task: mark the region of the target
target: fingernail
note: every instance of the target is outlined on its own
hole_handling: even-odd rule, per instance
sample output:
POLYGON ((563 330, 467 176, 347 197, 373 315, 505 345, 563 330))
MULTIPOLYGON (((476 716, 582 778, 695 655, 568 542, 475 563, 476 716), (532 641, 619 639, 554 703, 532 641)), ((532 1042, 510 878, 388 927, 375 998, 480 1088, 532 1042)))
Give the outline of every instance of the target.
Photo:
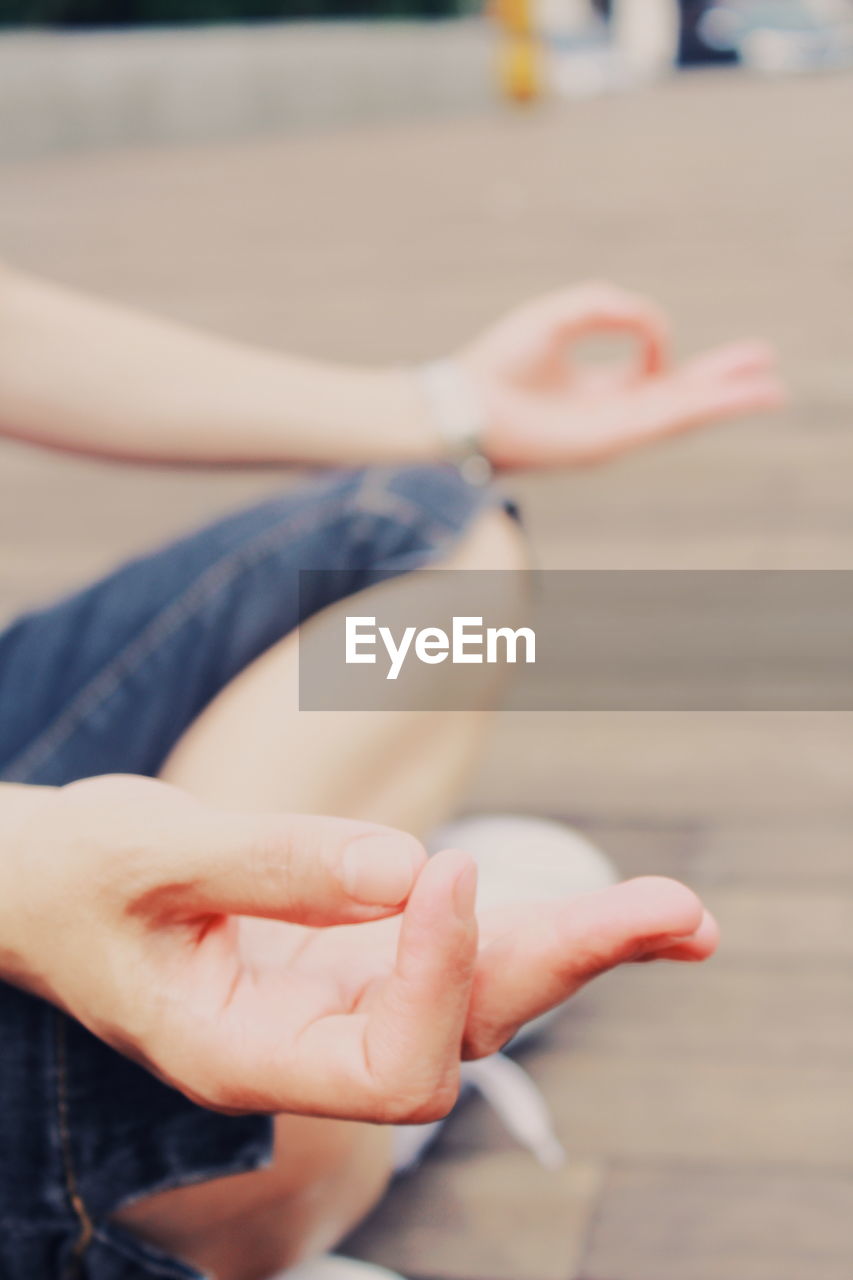
POLYGON ((453 890, 453 899, 455 912, 460 920, 468 922, 473 915, 475 906, 478 874, 476 864, 472 861, 466 865, 456 878, 453 890))
POLYGON ((341 881, 348 895, 360 903, 379 906, 397 906, 409 895, 422 860, 421 850, 415 841, 402 835, 371 835, 355 838, 346 848, 342 862, 341 881))

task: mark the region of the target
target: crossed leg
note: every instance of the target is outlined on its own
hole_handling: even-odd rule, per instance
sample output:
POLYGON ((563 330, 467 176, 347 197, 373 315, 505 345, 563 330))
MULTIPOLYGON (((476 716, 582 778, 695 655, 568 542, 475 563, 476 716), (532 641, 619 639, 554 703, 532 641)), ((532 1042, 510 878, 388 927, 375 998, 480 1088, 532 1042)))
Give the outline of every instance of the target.
MULTIPOLYGON (((377 821, 420 833, 447 816, 460 793, 484 733, 489 710, 441 711, 299 712, 298 703, 297 636, 291 634, 255 661, 216 697, 180 739, 164 765, 161 776, 206 800, 235 808, 328 813, 377 821)), ((380 1199, 391 1172, 390 1132, 377 1126, 280 1115, 276 1121, 275 1158, 271 1168, 156 1194, 126 1207, 116 1215, 117 1223, 220 1280, 267 1280, 276 1270, 333 1247, 380 1199)), ((489 509, 478 516, 440 568, 514 570, 525 565, 525 550, 517 525, 500 509, 489 509)), ((405 577, 362 592, 358 611, 369 612, 370 594, 406 591, 405 577)), ((311 620, 310 627, 333 624, 336 610, 353 610, 352 597, 311 620)))
MULTIPOLYGON (((303 713, 298 710, 295 636, 276 644, 221 691, 178 741, 163 767, 164 777, 203 798, 234 807, 323 812, 375 820, 420 833, 449 813, 483 733, 490 685, 483 684, 484 704, 476 711, 389 712, 303 713)), ((122 1226, 219 1280, 260 1280, 335 1245, 380 1198, 391 1173, 390 1133, 386 1128, 281 1115, 276 1122, 274 1160, 269 1169, 155 1194, 122 1208, 115 1219, 122 1226)), ((593 976, 619 963, 652 958, 702 960, 715 949, 715 926, 690 891, 669 881, 640 880, 554 906, 544 932, 539 913, 518 932, 500 929, 487 946, 491 967, 477 990, 482 1007, 492 1006, 485 1023, 499 1032, 510 1002, 524 1013, 508 1019, 515 1025, 568 997, 593 976), (541 1007, 530 1007, 531 990, 541 1007)), ((509 569, 524 566, 525 552, 517 528, 501 510, 478 514, 444 565, 459 569, 509 569)), ((307 626, 323 626, 339 608, 353 609, 353 597, 313 618, 307 626)), ((399 577, 369 591, 405 592, 408 579, 399 577)), ((358 610, 370 608, 365 592, 358 599, 358 610)), ((506 583, 519 581, 512 575, 498 575, 506 583)))

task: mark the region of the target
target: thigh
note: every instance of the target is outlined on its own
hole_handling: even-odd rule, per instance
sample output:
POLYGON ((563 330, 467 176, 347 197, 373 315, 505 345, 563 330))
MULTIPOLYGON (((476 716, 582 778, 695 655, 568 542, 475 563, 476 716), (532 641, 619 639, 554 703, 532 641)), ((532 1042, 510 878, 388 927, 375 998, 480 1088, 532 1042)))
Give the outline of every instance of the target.
POLYGON ((433 559, 463 530, 491 494, 466 485, 451 467, 413 467, 337 474, 224 519, 165 548, 132 561, 80 593, 20 619, 0 637, 0 780, 56 785, 106 772, 156 774, 172 746, 212 698, 255 658, 297 626, 303 616, 358 590, 369 572, 401 573, 433 559), (300 599, 299 570, 316 568, 334 571, 311 580, 317 598, 300 599))
POLYGON ((384 1193, 392 1171, 391 1133, 380 1126, 282 1115, 275 1121, 275 1154, 269 1167, 256 1172, 161 1192, 128 1205, 115 1216, 114 1223, 170 1254, 186 1259, 203 1272, 220 1280, 255 1280, 270 1277, 310 1256, 331 1250, 367 1215, 384 1193))
MULTIPOLYGON (((108 770, 155 774, 174 742, 212 697, 259 654, 298 625, 301 616, 359 589, 367 571, 405 572, 442 555, 492 494, 467 487, 450 467, 339 474, 226 519, 160 551, 134 561, 81 593, 21 619, 0 637, 0 778, 55 785, 108 770), (328 568, 329 598, 299 602, 299 568, 328 568)), ((99 1041, 82 1026, 41 1001, 0 983, 0 1274, 7 1280, 132 1280, 199 1277, 198 1269, 172 1257, 161 1230, 147 1243, 117 1226, 116 1211, 159 1193, 277 1166, 271 1121, 264 1117, 227 1117, 205 1111, 99 1041)), ((201 1197, 205 1214, 216 1212, 214 1203, 201 1197)))

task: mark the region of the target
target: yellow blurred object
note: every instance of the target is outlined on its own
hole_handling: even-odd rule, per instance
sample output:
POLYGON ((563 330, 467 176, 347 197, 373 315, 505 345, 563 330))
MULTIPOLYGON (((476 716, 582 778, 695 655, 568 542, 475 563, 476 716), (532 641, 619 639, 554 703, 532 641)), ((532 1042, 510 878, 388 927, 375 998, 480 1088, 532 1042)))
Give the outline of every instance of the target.
POLYGON ((536 30, 534 18, 534 0, 492 0, 491 12, 501 28, 503 38, 499 53, 498 72, 501 89, 505 96, 516 102, 529 102, 540 95, 542 87, 542 53, 536 30))
POLYGON ((501 86, 507 97, 518 102, 528 102, 539 96, 541 89, 540 49, 536 40, 514 36, 505 43, 500 55, 499 72, 501 86))
POLYGON ((495 0, 492 11, 500 24, 506 28, 508 32, 518 35, 531 35, 533 31, 533 5, 531 0, 495 0))

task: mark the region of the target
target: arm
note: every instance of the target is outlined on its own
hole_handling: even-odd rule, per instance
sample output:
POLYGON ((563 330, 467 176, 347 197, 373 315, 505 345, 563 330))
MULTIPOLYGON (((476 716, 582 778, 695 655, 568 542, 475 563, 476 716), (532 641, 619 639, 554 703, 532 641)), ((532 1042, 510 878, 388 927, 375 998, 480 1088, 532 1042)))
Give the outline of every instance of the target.
POLYGON ((428 421, 416 381, 407 370, 352 368, 288 356, 200 332, 186 326, 83 295, 3 267, 0 271, 0 433, 56 448, 119 458, 180 463, 365 463, 390 459, 427 460, 440 454, 439 442, 428 421))
MULTIPOLYGON (((440 460, 447 451, 422 383, 411 369, 363 369, 319 362, 249 346, 97 300, 4 268, 0 273, 0 433, 61 449, 127 459, 168 462, 357 464, 440 460)), ((455 353, 455 365, 468 388, 483 452, 499 467, 556 467, 598 461, 654 440, 720 419, 775 407, 783 398, 771 351, 763 343, 737 342, 676 366, 670 363, 665 321, 649 301, 606 285, 586 285, 536 299, 515 310, 455 353), (599 333, 623 333, 635 340, 638 356, 628 367, 613 366, 592 375, 570 361, 579 341, 599 333)))

